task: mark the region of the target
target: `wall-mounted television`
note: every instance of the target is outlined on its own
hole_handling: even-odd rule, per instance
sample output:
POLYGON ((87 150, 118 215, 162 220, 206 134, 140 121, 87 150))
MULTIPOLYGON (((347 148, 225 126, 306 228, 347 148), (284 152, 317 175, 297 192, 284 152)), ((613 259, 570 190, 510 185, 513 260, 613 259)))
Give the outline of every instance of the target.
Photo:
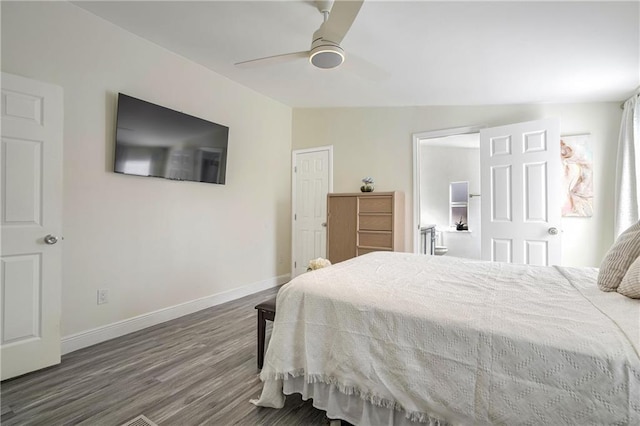
POLYGON ((175 180, 225 184, 229 128, 225 126, 186 114, 120 93, 118 96, 114 172, 123 174, 156 177, 175 180))

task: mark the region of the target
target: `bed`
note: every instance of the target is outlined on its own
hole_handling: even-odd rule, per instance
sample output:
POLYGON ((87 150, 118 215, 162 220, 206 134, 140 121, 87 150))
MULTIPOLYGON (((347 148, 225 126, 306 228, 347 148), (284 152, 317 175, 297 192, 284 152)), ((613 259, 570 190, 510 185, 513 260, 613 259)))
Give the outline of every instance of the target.
POLYGON ((597 268, 544 267, 485 262, 459 258, 388 252, 375 252, 298 276, 278 291, 276 318, 260 378, 265 382, 259 400, 251 401, 260 406, 281 408, 286 394, 299 393, 331 417, 363 425, 389 425, 580 424, 640 424, 640 301, 601 291, 596 287, 597 268))

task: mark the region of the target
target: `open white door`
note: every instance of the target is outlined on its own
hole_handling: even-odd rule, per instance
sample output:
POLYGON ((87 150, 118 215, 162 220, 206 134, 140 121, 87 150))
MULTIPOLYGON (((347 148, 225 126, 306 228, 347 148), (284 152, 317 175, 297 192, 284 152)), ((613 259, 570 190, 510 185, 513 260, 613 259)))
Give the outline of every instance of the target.
POLYGON ((561 203, 560 196, 561 172, 559 120, 554 118, 535 121, 484 129, 480 131, 481 180, 482 194, 481 220, 482 234, 482 259, 494 261, 538 265, 561 264, 561 237, 560 233, 561 203))
POLYGON ((302 273, 306 272, 309 260, 326 256, 327 193, 332 190, 332 147, 322 147, 310 149, 293 151, 293 192, 292 199, 293 203, 292 262, 292 278, 302 273))
POLYGON ((2 72, 2 102, 1 221, 1 280, 0 305, 2 310, 0 324, 1 380, 6 379, 59 363, 61 358, 60 319, 61 273, 61 245, 60 241, 62 200, 62 88, 2 72))

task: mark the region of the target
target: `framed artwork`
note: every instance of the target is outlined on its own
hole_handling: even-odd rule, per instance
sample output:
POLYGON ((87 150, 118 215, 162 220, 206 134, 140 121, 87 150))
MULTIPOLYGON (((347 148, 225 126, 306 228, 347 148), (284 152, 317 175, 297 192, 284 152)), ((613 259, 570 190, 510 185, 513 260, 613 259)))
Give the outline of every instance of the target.
POLYGON ((591 143, 589 134, 583 134, 585 135, 561 136, 561 158, 563 170, 563 191, 565 192, 563 200, 562 213, 562 217, 591 217, 593 214, 593 159, 591 143))

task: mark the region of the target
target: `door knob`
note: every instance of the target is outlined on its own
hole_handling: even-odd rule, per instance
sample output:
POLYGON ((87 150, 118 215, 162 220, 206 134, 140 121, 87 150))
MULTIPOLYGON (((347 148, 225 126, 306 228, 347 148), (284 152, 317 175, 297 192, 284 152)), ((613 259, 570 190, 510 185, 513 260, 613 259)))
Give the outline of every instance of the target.
POLYGON ((325 222, 324 222, 320 225, 323 227, 327 227, 327 223, 325 222))
POLYGON ((44 237, 44 242, 47 244, 52 245, 57 243, 59 238, 53 235, 49 234, 44 237))
POLYGON ((551 235, 557 235, 559 231, 558 230, 557 228, 553 227, 552 227, 548 229, 548 233, 551 235))

